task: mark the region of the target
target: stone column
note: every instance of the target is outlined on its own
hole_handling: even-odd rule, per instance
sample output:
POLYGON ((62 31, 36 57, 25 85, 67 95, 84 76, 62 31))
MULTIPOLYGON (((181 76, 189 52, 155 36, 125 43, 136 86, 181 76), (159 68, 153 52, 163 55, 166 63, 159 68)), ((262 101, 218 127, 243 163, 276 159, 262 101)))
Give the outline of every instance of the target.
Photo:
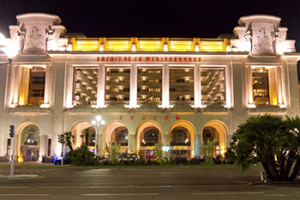
POLYGON ((169 135, 165 134, 162 134, 162 143, 167 146, 170 146, 169 135))
POLYGON ((130 152, 137 151, 136 146, 136 135, 134 135, 128 134, 129 138, 128 139, 128 151, 130 152))
POLYGON ((195 65, 194 68, 194 108, 200 108, 202 107, 201 94, 201 69, 200 65, 195 65))
POLYGON ((105 102, 106 80, 106 73, 105 66, 103 65, 99 65, 98 68, 98 80, 97 97, 97 108, 103 108, 107 106, 105 106, 105 102))
POLYGON ((73 97, 74 93, 73 89, 74 77, 74 69, 72 65, 67 65, 66 68, 66 82, 65 89, 66 87, 65 93, 66 91, 65 107, 68 108, 72 108, 73 106, 73 97))
POLYGON ((138 70, 136 65, 131 65, 130 76, 130 101, 129 108, 134 108, 138 107, 137 104, 137 84, 138 70))
POLYGON ((253 105, 253 88, 252 73, 252 67, 250 66, 246 66, 246 76, 247 92, 247 105, 251 105, 249 106, 253 105))
POLYGON ((278 104, 279 106, 284 104, 283 100, 282 89, 282 84, 281 71, 281 67, 279 66, 278 65, 275 69, 276 76, 277 90, 277 94, 278 104))
POLYGON ((200 154, 200 139, 201 135, 199 134, 195 134, 194 149, 194 156, 199 156, 200 154))
POLYGON ((162 108, 169 108, 170 106, 169 98, 170 100, 169 91, 169 67, 166 63, 164 66, 163 64, 162 71, 162 108))
POLYGON ((46 106, 50 104, 50 90, 51 86, 50 88, 51 84, 51 66, 49 65, 47 65, 46 68, 45 86, 44 97, 44 106, 46 106))
POLYGON ((39 153, 39 157, 38 161, 42 162, 40 161, 42 161, 42 156, 46 155, 47 157, 47 149, 48 145, 47 140, 48 142, 48 136, 46 135, 41 135, 40 138, 40 144, 39 153))
MULTIPOLYGON (((232 96, 233 91, 232 88, 233 90, 231 83, 232 79, 231 72, 231 66, 226 66, 224 70, 225 87, 225 93, 226 103, 226 107, 231 108, 232 106, 232 98, 233 94, 232 96)), ((251 73, 251 83, 252 81, 252 71, 251 73)), ((252 85, 251 86, 252 88, 252 85)))
POLYGON ((103 156, 103 152, 104 154, 103 149, 104 149, 106 144, 105 143, 103 129, 103 127, 95 127, 99 130, 97 131, 98 133, 98 155, 103 156))
POLYGON ((15 76, 14 91, 13 104, 16 105, 18 104, 19 96, 19 88, 22 75, 22 67, 19 65, 18 64, 15 68, 15 76))

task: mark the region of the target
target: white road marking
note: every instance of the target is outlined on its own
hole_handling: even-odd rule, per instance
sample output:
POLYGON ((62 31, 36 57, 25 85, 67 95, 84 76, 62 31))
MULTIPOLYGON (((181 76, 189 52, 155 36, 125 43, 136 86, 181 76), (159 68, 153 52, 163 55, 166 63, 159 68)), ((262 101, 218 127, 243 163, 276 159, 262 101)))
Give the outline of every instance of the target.
POLYGON ((222 195, 226 194, 233 195, 238 195, 251 194, 249 195, 258 194, 264 194, 264 192, 218 192, 214 193, 190 193, 193 195, 222 195))
POLYGON ((157 193, 147 193, 133 194, 135 193, 129 194, 131 193, 127 194, 122 193, 120 194, 82 194, 82 196, 156 196, 159 194, 157 193))
MULTIPOLYGON (((203 185, 185 186, 171 186, 167 185, 157 186, 135 186, 130 185, 126 186, 38 186, 34 188, 47 189, 93 189, 104 188, 102 189, 109 188, 107 189, 114 188, 204 188, 215 187, 215 185, 203 185)), ((244 185, 220 185, 220 187, 229 187, 227 186, 242 187, 246 185, 244 185)))
POLYGON ((48 196, 51 194, 0 194, 0 196, 48 196))
POLYGON ((266 196, 286 196, 288 195, 280 194, 271 194, 267 195, 263 195, 266 196))

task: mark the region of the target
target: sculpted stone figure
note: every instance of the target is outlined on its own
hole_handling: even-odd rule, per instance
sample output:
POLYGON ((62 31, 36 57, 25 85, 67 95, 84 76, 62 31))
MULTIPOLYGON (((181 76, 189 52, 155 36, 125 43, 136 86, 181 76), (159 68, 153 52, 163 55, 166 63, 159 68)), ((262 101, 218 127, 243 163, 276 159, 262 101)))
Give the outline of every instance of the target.
POLYGON ((42 22, 40 23, 30 23, 30 22, 25 24, 26 30, 27 28, 27 33, 25 39, 25 43, 24 47, 23 54, 42 54, 46 53, 46 25, 49 25, 42 22))
POLYGON ((274 27, 272 24, 266 23, 258 23, 254 22, 256 23, 252 23, 252 53, 255 54, 273 54, 275 53, 274 44, 275 39, 274 32, 274 27))
POLYGON ((16 37, 17 37, 16 42, 17 53, 20 54, 22 52, 24 44, 25 34, 26 34, 25 31, 21 30, 19 30, 18 32, 17 30, 16 37))
POLYGON ((54 50, 55 48, 55 30, 53 27, 52 30, 50 25, 48 29, 46 29, 47 45, 47 50, 54 50))

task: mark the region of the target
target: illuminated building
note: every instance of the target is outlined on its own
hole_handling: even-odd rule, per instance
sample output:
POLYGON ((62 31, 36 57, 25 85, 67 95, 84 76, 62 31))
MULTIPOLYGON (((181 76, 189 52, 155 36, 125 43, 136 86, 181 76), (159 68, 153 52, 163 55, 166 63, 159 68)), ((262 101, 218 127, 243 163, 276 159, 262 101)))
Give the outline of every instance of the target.
MULTIPOLYGON (((287 28, 280 27, 280 18, 272 16, 260 15, 241 17, 238 26, 234 28, 234 35, 231 37, 223 35, 215 39, 199 38, 87 38, 82 34, 68 34, 59 17, 54 15, 31 13, 17 16, 18 25, 10 26, 10 38, 6 38, 6 43, 1 46, 1 50, 12 48, 17 51, 12 64, 0 64, 0 156, 6 155, 10 146, 8 130, 10 124, 16 124, 16 153, 20 160, 40 159, 42 155, 61 155, 61 146, 57 141, 57 135, 70 130, 75 136, 74 147, 81 145, 85 141, 80 137, 82 129, 89 128, 93 130, 91 122, 97 115, 101 115, 106 124, 101 128, 98 137, 99 154, 103 154, 106 141, 122 145, 121 151, 153 151, 155 142, 161 141, 170 148, 172 154, 185 154, 189 157, 198 156, 200 152, 201 141, 216 139, 216 151, 221 154, 226 151, 233 133, 241 123, 245 122, 247 116, 266 113, 295 116, 299 111, 299 105, 297 73, 297 62, 300 56, 295 49, 295 40, 286 40, 287 28)), ((8 58, 2 50, 0 56, 1 62, 5 62, 8 58)), ((96 145, 91 137, 88 143, 91 149, 96 145)))

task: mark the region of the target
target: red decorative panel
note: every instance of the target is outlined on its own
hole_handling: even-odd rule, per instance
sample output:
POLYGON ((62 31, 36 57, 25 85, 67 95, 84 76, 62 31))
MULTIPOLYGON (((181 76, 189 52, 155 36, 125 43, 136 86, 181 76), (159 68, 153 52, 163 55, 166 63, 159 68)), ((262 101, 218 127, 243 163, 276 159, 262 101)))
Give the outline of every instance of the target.
POLYGON ((179 120, 179 116, 176 116, 176 120, 179 120))

